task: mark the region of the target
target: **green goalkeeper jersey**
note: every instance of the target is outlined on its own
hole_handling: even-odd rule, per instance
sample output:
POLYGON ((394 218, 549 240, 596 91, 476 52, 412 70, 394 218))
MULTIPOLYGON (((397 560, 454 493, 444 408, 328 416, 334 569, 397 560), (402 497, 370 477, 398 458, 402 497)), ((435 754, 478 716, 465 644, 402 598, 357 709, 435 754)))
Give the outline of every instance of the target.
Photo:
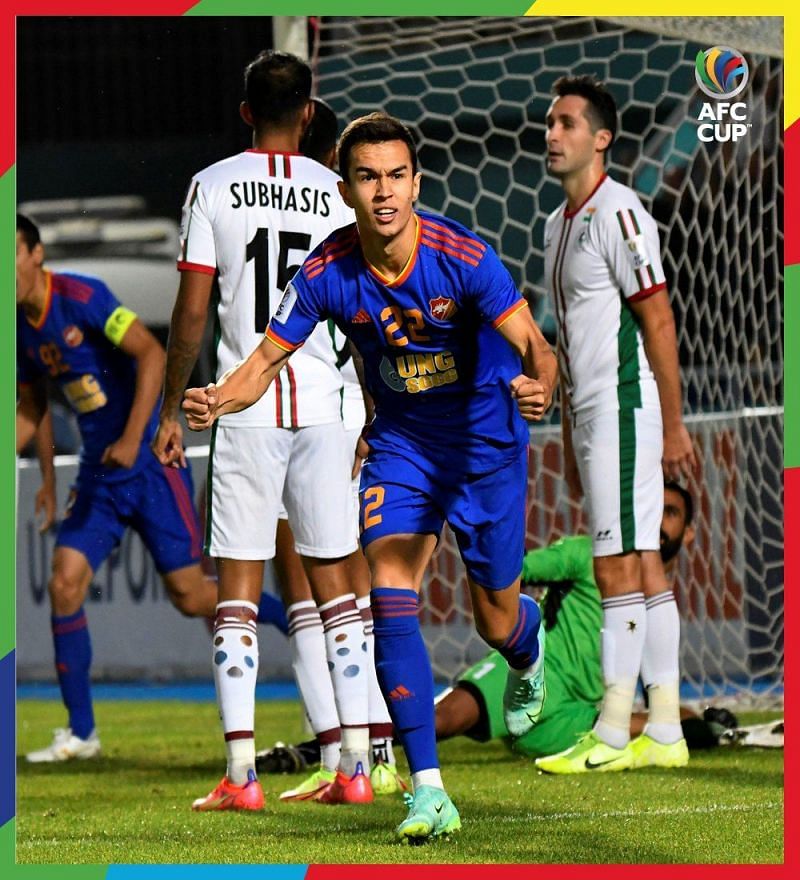
MULTIPOLYGON (((552 754, 572 746, 580 735, 591 728, 597 715, 597 705, 604 695, 600 656, 600 633, 603 619, 600 595, 594 580, 591 539, 586 536, 564 537, 548 547, 527 552, 523 565, 523 581, 534 584, 548 585, 548 593, 541 607, 547 631, 545 658, 545 680, 547 692, 542 716, 532 730, 514 742, 514 749, 522 754, 534 757, 552 754)), ((481 741, 508 735, 503 718, 503 693, 508 672, 507 664, 499 652, 493 651, 461 675, 458 684, 469 689, 482 706, 482 719, 468 735, 481 741)))
POLYGON ((545 677, 548 695, 546 701, 552 705, 567 701, 581 701, 596 703, 601 700, 604 692, 600 658, 600 635, 603 619, 600 594, 593 575, 592 541, 588 535, 564 537, 549 546, 526 553, 523 563, 522 581, 531 584, 559 584, 549 589, 542 605, 543 616, 547 632, 545 677))

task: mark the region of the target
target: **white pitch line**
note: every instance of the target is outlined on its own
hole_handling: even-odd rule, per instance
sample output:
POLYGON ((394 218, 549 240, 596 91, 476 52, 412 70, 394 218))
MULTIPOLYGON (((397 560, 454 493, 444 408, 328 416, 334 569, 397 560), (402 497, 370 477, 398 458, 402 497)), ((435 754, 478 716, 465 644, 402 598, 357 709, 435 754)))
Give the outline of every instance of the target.
POLYGON ((515 816, 493 817, 492 822, 512 823, 550 820, 555 821, 589 819, 640 818, 650 816, 705 815, 715 813, 722 813, 749 812, 783 808, 783 803, 779 801, 762 804, 715 804, 699 807, 661 808, 645 810, 629 810, 609 811, 604 813, 590 812, 570 812, 549 814, 529 813, 524 816, 515 816))

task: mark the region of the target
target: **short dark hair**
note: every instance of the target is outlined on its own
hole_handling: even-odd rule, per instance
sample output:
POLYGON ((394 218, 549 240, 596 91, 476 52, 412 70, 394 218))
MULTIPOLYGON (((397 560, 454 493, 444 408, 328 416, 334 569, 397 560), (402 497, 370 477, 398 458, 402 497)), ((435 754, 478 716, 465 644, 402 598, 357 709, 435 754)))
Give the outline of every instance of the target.
POLYGON ((314 105, 314 114, 300 141, 300 152, 306 156, 325 165, 331 153, 335 150, 338 133, 338 121, 336 115, 330 106, 320 98, 312 98, 311 100, 314 105))
POLYGON ((591 75, 581 75, 579 76, 563 76, 556 80, 552 88, 553 94, 560 98, 570 95, 576 95, 583 98, 588 102, 587 115, 593 133, 602 128, 611 131, 610 148, 616 136, 618 123, 617 118, 618 114, 616 102, 612 94, 608 90, 605 84, 591 75))
POLYGON ((355 119, 348 124, 341 136, 338 147, 338 163, 340 176, 347 182, 350 154, 355 146, 366 143, 371 144, 397 140, 404 142, 409 149, 413 174, 417 173, 418 161, 416 144, 410 130, 400 120, 381 112, 375 112, 355 119))
POLYGON ((29 218, 21 213, 17 213, 16 218, 16 231, 21 234, 30 252, 35 246, 41 242, 40 231, 34 222, 29 218))
POLYGON ((665 490, 668 489, 678 493, 683 499, 685 511, 685 527, 692 524, 694 513, 694 505, 692 496, 687 489, 674 480, 665 480, 664 485, 665 490))
POLYGON ((265 50, 246 66, 244 74, 245 97, 256 124, 263 123, 275 125, 282 125, 292 122, 306 106, 310 98, 312 82, 311 68, 303 61, 290 53, 265 50))

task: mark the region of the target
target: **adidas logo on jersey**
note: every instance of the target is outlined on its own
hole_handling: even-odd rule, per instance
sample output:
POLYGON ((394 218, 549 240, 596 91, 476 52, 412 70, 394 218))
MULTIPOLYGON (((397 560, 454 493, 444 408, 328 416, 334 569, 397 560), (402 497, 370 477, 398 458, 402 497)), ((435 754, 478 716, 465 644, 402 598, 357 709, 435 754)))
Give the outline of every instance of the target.
POLYGON ((351 320, 351 323, 356 324, 363 324, 373 322, 370 316, 362 307, 351 320))

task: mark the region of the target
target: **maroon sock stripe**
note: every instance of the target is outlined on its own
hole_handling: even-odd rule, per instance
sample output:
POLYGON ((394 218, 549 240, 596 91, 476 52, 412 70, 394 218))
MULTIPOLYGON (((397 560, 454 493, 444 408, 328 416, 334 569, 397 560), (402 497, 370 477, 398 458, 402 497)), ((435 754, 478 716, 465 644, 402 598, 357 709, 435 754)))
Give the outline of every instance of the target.
POLYGON ((316 733, 316 737, 320 746, 331 745, 341 742, 341 728, 337 727, 322 732, 316 733))
POLYGON ((224 734, 224 738, 226 742, 236 740, 254 739, 254 730, 240 730, 238 731, 229 731, 224 734))
POLYGON ((343 615, 324 620, 323 624, 323 628, 326 633, 334 629, 354 624, 359 624, 363 627, 360 615, 356 614, 343 614, 343 615))
POLYGON ((288 629, 289 636, 293 636, 302 631, 310 629, 316 629, 323 630, 322 624, 318 620, 302 623, 290 623, 288 629))
POLYGON ((394 730, 392 722, 386 722, 382 723, 369 723, 370 739, 392 739, 394 736, 394 730))
POLYGON ((319 610, 319 614, 323 621, 335 615, 345 612, 354 612, 361 616, 356 604, 355 599, 347 599, 319 610))

